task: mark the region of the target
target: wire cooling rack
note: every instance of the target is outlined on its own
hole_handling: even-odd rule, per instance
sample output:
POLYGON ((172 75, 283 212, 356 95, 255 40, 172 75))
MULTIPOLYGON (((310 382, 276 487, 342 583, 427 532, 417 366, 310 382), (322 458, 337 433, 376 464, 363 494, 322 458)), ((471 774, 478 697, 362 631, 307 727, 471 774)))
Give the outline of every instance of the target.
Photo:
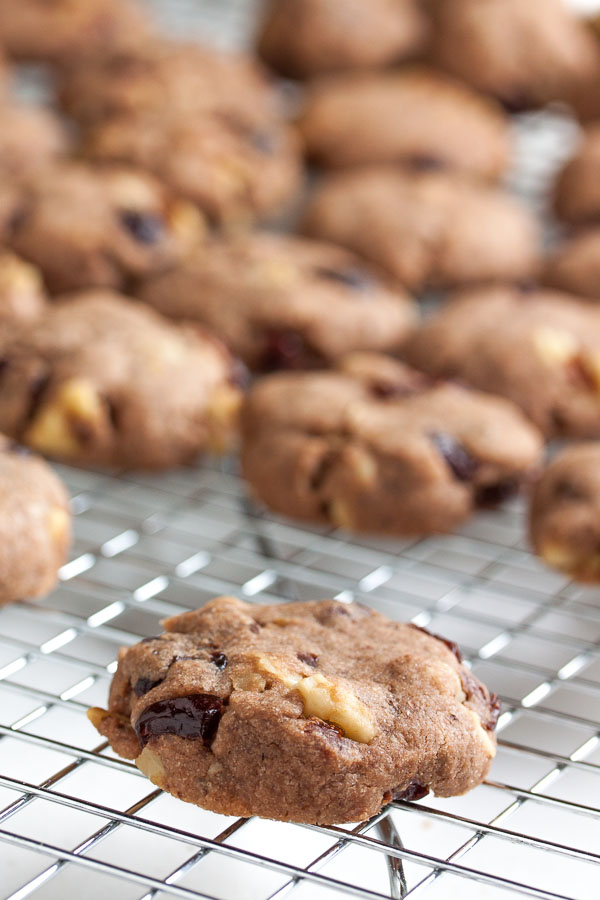
MULTIPOLYGON (((112 476, 58 467, 73 496, 76 538, 70 561, 62 569, 60 587, 42 603, 22 603, 0 609, 0 895, 3 900, 84 898, 88 900, 165 900, 170 897, 245 900, 413 897, 425 900, 492 900, 518 896, 598 900, 600 885, 600 595, 543 568, 528 551, 524 538, 524 510, 520 500, 472 520, 457 535, 412 541, 358 539, 326 529, 300 527, 249 506, 231 460, 159 476, 112 476), (411 621, 460 642, 470 665, 502 698, 498 755, 487 783, 463 798, 393 803, 372 821, 344 827, 313 827, 221 817, 175 800, 152 786, 132 764, 116 757, 85 719, 87 706, 105 703, 119 647, 160 631, 160 619, 197 606, 219 593, 231 593, 251 601, 307 600, 329 596, 371 604, 393 618, 411 621)), ((517 163, 509 184, 543 213, 543 188, 575 139, 575 127, 564 115, 543 113, 521 117, 516 124, 517 163)), ((174 31, 204 34, 223 44, 243 44, 251 26, 252 2, 153 1, 174 31)))

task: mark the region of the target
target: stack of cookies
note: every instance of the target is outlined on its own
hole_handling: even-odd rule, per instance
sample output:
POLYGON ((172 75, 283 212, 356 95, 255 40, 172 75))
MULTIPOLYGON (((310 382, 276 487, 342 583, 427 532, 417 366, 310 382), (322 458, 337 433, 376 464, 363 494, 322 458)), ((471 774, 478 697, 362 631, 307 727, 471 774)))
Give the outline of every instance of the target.
MULTIPOLYGON (((579 18, 560 0, 270 0, 257 27, 254 54, 232 54, 167 38, 134 0, 0 0, 0 432, 0 474, 8 509, 20 509, 0 552, 0 603, 48 591, 67 552, 70 522, 65 492, 45 462, 30 452, 84 466, 164 469, 193 462, 201 453, 238 451, 252 498, 284 516, 355 531, 402 536, 449 532, 480 508, 494 506, 532 484, 531 535, 534 548, 549 564, 583 580, 600 581, 600 475, 600 344, 600 107, 593 108, 600 84, 600 28, 579 18), (587 124, 580 145, 558 176, 549 204, 567 232, 544 259, 539 220, 504 186, 513 160, 513 114, 566 104, 587 124), (32 62, 47 67, 55 91, 49 106, 24 105, 10 93, 11 66, 32 62), (545 443, 555 437, 588 440, 565 451, 543 472, 545 443), (420 299, 435 296, 435 310, 421 321, 420 299)), ((152 780, 181 797, 221 812, 320 822, 355 820, 375 813, 390 799, 459 793, 484 779, 493 753, 497 700, 464 669, 458 651, 443 641, 353 607, 347 622, 331 602, 258 611, 224 598, 199 612, 167 621, 165 635, 123 653, 107 710, 92 710, 91 719, 119 753, 133 758, 152 780), (270 779, 257 791, 265 755, 275 753, 270 779), (410 736, 401 720, 406 704, 414 709, 410 736), (406 753, 406 742, 432 750, 423 756, 406 753), (342 786, 326 804, 322 798, 333 781, 342 786), (305 778, 306 767, 322 773, 322 782, 305 778)))

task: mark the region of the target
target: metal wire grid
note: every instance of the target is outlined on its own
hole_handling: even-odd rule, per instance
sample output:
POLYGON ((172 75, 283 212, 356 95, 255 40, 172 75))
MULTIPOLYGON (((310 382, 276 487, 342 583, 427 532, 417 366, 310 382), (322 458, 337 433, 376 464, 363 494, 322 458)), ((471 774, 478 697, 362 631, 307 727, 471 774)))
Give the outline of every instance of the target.
MULTIPOLYGON (((71 560, 62 570, 60 588, 41 604, 24 603, 0 610, 0 893, 4 900, 51 900, 71 896, 128 898, 312 898, 354 897, 495 898, 519 896, 584 899, 599 897, 600 827, 600 611, 598 595, 542 568, 524 545, 523 509, 519 501, 471 521, 456 536, 413 542, 360 540, 332 531, 302 528, 251 508, 231 467, 210 465, 157 477, 113 477, 62 467, 61 472, 73 494, 76 540, 71 560), (369 603, 392 617, 415 622, 460 641, 475 672, 501 693, 500 747, 489 782, 463 798, 394 803, 373 820, 350 827, 307 827, 256 820, 232 820, 188 806, 153 788, 131 763, 117 759, 84 718, 87 706, 105 701, 119 646, 160 631, 159 619, 196 606, 224 591, 252 600, 336 598, 369 603)), ((574 139, 574 125, 561 115, 536 114, 521 118, 516 129, 519 162, 509 184, 544 214, 543 187, 574 139)), ((223 44, 242 44, 252 21, 254 2, 151 1, 176 32, 206 34, 223 44)))

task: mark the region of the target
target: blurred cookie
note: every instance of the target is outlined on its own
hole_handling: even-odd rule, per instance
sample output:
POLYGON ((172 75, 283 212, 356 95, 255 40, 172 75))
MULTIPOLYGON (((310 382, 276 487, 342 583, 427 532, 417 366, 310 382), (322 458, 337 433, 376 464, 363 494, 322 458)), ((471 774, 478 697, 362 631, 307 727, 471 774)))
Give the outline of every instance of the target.
POLYGON ((456 297, 423 324, 406 345, 405 356, 412 364, 433 376, 457 378, 481 390, 488 390, 507 397, 517 403, 547 436, 600 436, 600 307, 570 295, 546 290, 522 292, 507 286, 469 291, 456 297))
POLYGON ((258 52, 265 62, 283 75, 294 78, 306 78, 327 72, 381 67, 411 56, 422 48, 427 32, 427 19, 417 0, 341 0, 269 0, 257 40, 258 52))
POLYGON ((10 56, 20 60, 58 63, 69 62, 76 58, 89 59, 96 55, 134 46, 149 37, 151 28, 142 6, 134 0, 48 0, 0 0, 0 44, 10 56))
POLYGON ((302 368, 324 365, 350 350, 361 349, 379 350, 397 348, 416 321, 415 306, 403 290, 348 251, 332 245, 296 237, 260 232, 228 241, 212 241, 176 267, 143 283, 137 292, 139 297, 167 316, 201 322, 212 329, 253 369, 302 368))
POLYGON ((507 167, 511 149, 507 117, 490 101, 444 75, 424 68, 412 68, 398 72, 354 74, 323 79, 311 88, 299 124, 308 156, 318 164, 329 167, 339 167, 375 163, 403 163, 426 169, 449 168, 496 180, 507 167))
POLYGON ((198 328, 172 324, 141 304, 110 292, 96 290, 54 301, 34 325, 0 335, 0 429, 46 455, 86 465, 105 465, 132 468, 163 468, 191 462, 203 449, 223 450, 231 440, 240 392, 235 383, 236 370, 231 356, 217 339, 198 328))
POLYGON ((30 322, 37 318, 45 309, 46 299, 41 274, 37 268, 25 262, 10 251, 0 249, 0 328, 4 323, 19 322, 30 322))
POLYGON ((92 708, 87 716, 120 755, 136 759, 136 766, 157 785, 181 799, 229 816, 259 816, 288 821, 328 824, 369 819, 391 800, 418 800, 431 790, 442 797, 464 793, 484 780, 497 747, 494 735, 499 708, 498 699, 466 668, 456 645, 411 625, 399 624, 364 606, 328 601, 269 605, 246 604, 230 597, 217 597, 201 609, 165 620, 166 633, 121 650, 110 693, 109 709, 92 708))
POLYGON ((0 105, 0 178, 12 181, 27 177, 41 169, 50 165, 66 154, 69 144, 66 132, 58 118, 46 109, 27 104, 8 103, 0 105))
POLYGON ((250 390, 242 411, 242 469, 253 493, 273 510, 298 519, 321 522, 361 532, 419 535, 450 531, 480 506, 500 501, 513 492, 539 462, 542 445, 540 433, 511 402, 448 383, 433 383, 389 357, 357 353, 343 359, 335 372, 273 374, 261 380, 250 390))
POLYGON ((536 485, 532 495, 530 511, 530 538, 536 552, 550 566, 563 572, 576 580, 595 582, 600 582, 600 444, 591 443, 572 446, 562 451, 549 465, 536 485))
POLYGON ((497 98, 512 110, 535 108, 554 100, 565 99, 580 84, 585 84, 596 70, 599 54, 593 38, 584 24, 564 0, 461 0, 432 0, 433 25, 430 58, 434 64, 478 89, 497 98))
POLYGON ((307 234, 344 245, 385 269, 412 291, 419 291, 426 287, 447 287, 487 281, 528 281, 535 275, 538 265, 538 229, 532 215, 512 197, 500 189, 472 182, 447 173, 420 173, 397 170, 391 167, 374 167, 330 175, 318 186, 306 212, 303 227, 307 234))
POLYGON ((59 568, 65 563, 71 535, 69 501, 64 485, 46 463, 0 434, 0 604, 45 594, 55 585, 59 568))
POLYGON ((559 173, 555 187, 554 202, 556 214, 564 221, 575 224, 582 224, 600 221, 600 125, 592 125, 585 130, 581 144, 559 173))
POLYGON ((554 251, 547 261, 544 275, 544 279, 547 284, 558 289, 594 299, 600 300, 600 227, 593 227, 577 233, 554 251))
POLYGON ((195 208, 186 202, 172 199, 168 192, 149 174, 129 169, 99 169, 75 161, 46 170, 28 181, 19 212, 14 221, 10 241, 13 248, 25 258, 39 266, 50 291, 55 293, 88 286, 124 287, 130 278, 157 271, 172 263, 204 236, 205 222, 195 208))
POLYGON ((65 111, 79 121, 89 123, 114 115, 130 113, 159 113, 178 111, 190 115, 217 110, 224 114, 264 117, 276 113, 275 89, 260 66, 250 57, 222 52, 207 46, 170 41, 144 42, 127 52, 86 61, 60 71, 59 98, 65 111))
POLYGON ((136 114, 116 116, 98 124, 87 135, 85 149, 87 155, 96 160, 133 164, 154 173, 177 194, 195 202, 213 220, 220 223, 246 224, 255 219, 272 219, 287 208, 296 197, 302 182, 302 165, 298 136, 288 125, 273 118, 265 118, 259 123, 250 118, 214 113, 199 114, 194 116, 165 110, 163 114, 136 114))

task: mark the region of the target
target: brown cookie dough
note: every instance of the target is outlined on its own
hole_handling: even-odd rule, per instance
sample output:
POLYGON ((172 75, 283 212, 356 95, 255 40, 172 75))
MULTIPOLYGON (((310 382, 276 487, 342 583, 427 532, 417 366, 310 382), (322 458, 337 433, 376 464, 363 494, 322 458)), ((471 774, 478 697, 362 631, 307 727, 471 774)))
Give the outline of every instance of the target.
POLYGON ((300 519, 326 522, 355 531, 414 535, 445 532, 455 528, 479 506, 493 504, 514 492, 539 461, 542 444, 541 435, 511 402, 448 383, 434 384, 391 358, 369 354, 352 354, 341 361, 334 372, 276 374, 263 379, 250 391, 242 411, 242 470, 254 494, 273 510, 300 519))
POLYGON ((497 179, 507 168, 511 147, 508 120, 495 104, 442 74, 422 67, 397 72, 353 74, 321 80, 311 89, 299 125, 310 158, 325 167, 341 167, 375 163, 413 164, 417 167, 454 169, 489 179, 497 179))
POLYGON ((89 59, 97 55, 131 47, 149 38, 151 28, 142 7, 134 0, 0 0, 0 44, 10 56, 18 60, 58 63, 69 63, 75 58, 89 59))
POLYGON ((25 262, 10 251, 0 249, 0 327, 6 323, 19 322, 28 323, 33 321, 46 309, 46 297, 43 287, 41 275, 37 268, 25 262))
POLYGON ((555 187, 554 204, 557 215, 566 222, 577 224, 600 222, 600 124, 590 126, 585 132, 581 143, 572 157, 559 173, 555 187))
POLYGON ((535 551, 548 565, 565 573, 577 580, 588 582, 600 582, 600 444, 591 443, 571 446, 557 455, 549 465, 536 485, 532 495, 530 511, 530 538, 535 551))
POLYGON ((54 586, 59 568, 65 562, 71 536, 69 500, 63 484, 45 462, 14 442, 0 434, 0 604, 45 594, 54 586))
POLYGON ((497 287, 466 292, 450 301, 412 336, 405 349, 407 361, 434 376, 457 378, 477 388, 506 396, 519 405, 547 436, 600 437, 600 308, 573 296, 548 290, 522 291, 508 287, 497 287))
POLYGON ((329 601, 269 605, 248 604, 229 597, 219 597, 198 610, 165 620, 166 633, 122 650, 110 691, 109 710, 91 708, 89 718, 120 755, 136 759, 136 766, 157 785, 181 799, 229 816, 260 816, 289 821, 323 824, 367 820, 393 799, 418 799, 430 790, 440 796, 463 794, 485 779, 496 750, 495 731, 499 702, 464 664, 457 646, 414 626, 394 622, 366 607, 329 601))
POLYGON ((418 291, 427 286, 454 286, 489 281, 529 281, 536 273, 538 265, 538 229, 533 217, 517 200, 498 188, 475 183, 451 174, 436 172, 419 173, 395 170, 391 167, 374 167, 329 175, 318 187, 306 211, 303 228, 307 234, 344 245, 385 269, 411 290, 418 291))
POLYGON ((247 223, 255 219, 272 219, 286 209, 296 197, 303 181, 299 138, 290 126, 271 117, 258 122, 252 117, 241 117, 215 112, 190 116, 177 111, 164 110, 163 114, 131 114, 112 117, 90 129, 85 144, 85 153, 95 160, 134 164, 154 173, 177 194, 194 202, 214 221, 230 224, 247 223))
POLYGON ((258 232, 231 240, 208 243, 178 266, 143 283, 136 293, 143 300, 171 318, 199 321, 214 330, 245 363, 254 369, 303 368, 326 364, 353 349, 385 350, 398 347, 416 321, 414 304, 405 292, 353 254, 336 246, 297 237, 258 232))
POLYGON ((433 25, 430 58, 435 65, 464 80, 474 87, 499 99, 510 109, 519 110, 542 106, 552 100, 563 99, 596 71, 598 51, 593 38, 583 23, 564 0, 449 0, 432 0, 433 25))
POLYGON ((596 226, 582 231, 576 234, 555 250, 548 260, 545 268, 544 279, 547 284, 555 288, 595 299, 600 300, 600 227, 596 226))
POLYGON ((92 286, 124 288, 131 278, 160 270, 173 263, 204 237, 206 224, 199 212, 188 202, 173 199, 165 188, 147 173, 124 168, 100 169, 74 161, 44 171, 29 180, 21 200, 21 209, 14 224, 10 241, 15 250, 42 270, 47 287, 53 293, 92 286))
POLYGON ((347 70, 377 68, 411 56, 422 49, 427 33, 427 19, 417 0, 343 0, 270 0, 257 40, 258 52, 265 62, 283 75, 294 78, 304 78, 328 72, 347 70))
POLYGON ((108 291, 95 290, 55 301, 33 326, 0 335, 0 428, 12 437, 49 456, 83 464, 155 469, 189 463, 203 450, 223 451, 230 443, 240 397, 233 360, 218 339, 196 326, 173 325, 145 306, 108 291))
POLYGON ((218 110, 225 114, 261 117, 276 114, 277 99, 273 86, 257 62, 250 57, 221 52, 210 47, 178 42, 159 41, 143 43, 125 54, 111 55, 67 68, 60 73, 59 98, 65 111, 84 124, 115 115, 133 113, 157 113, 161 116, 167 110, 189 115, 218 110))
POLYGON ((12 103, 0 104, 0 178, 12 181, 24 178, 53 163, 67 152, 69 144, 65 130, 56 116, 46 109, 31 105, 12 103))

